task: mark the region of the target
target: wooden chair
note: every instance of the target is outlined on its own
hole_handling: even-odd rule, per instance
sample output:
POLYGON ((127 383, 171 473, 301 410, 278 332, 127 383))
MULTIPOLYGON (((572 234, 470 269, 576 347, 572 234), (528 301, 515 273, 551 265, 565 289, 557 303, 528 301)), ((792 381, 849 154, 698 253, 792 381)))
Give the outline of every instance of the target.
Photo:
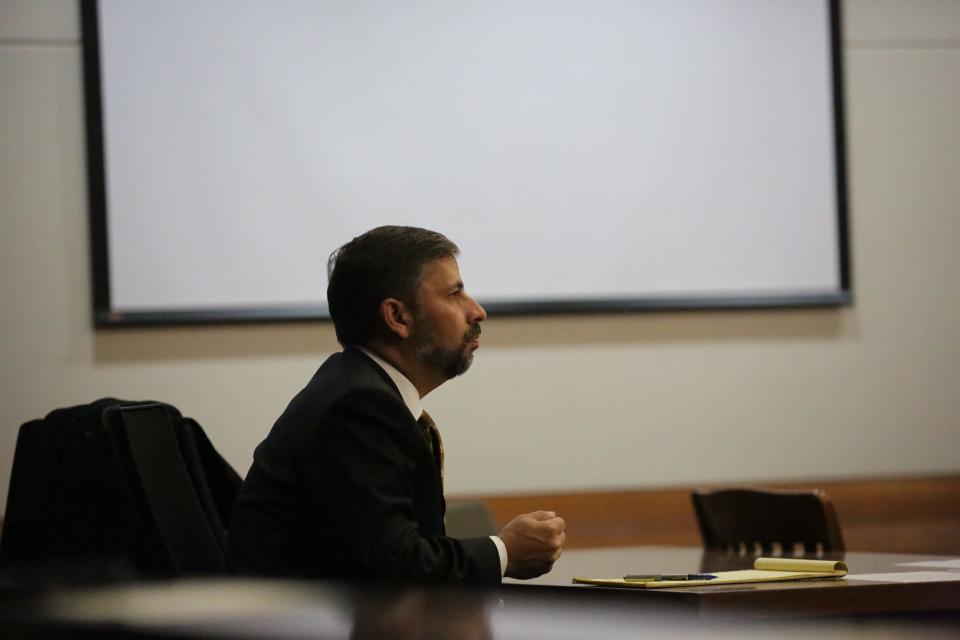
POLYGON ((739 554, 795 555, 801 546, 804 554, 844 552, 844 544, 835 508, 822 490, 769 490, 746 488, 732 488, 716 490, 697 490, 692 493, 693 505, 705 547, 709 551, 739 554))

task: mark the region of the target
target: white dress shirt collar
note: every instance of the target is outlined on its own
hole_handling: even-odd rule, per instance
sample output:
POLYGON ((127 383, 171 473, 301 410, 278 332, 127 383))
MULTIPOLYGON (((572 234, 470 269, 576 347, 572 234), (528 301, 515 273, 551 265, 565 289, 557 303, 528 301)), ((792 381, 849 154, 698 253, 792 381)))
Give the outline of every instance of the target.
POLYGON ((415 420, 419 420, 423 412, 419 394, 413 383, 391 364, 365 347, 357 346, 356 348, 361 351, 381 367, 394 383, 400 392, 401 397, 415 420))

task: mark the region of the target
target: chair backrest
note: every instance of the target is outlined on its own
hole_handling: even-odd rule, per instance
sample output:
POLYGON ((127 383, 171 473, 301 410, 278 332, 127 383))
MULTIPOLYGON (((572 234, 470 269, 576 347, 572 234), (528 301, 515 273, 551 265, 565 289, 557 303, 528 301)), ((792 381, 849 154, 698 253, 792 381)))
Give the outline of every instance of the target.
POLYGON ((793 555, 795 546, 801 544, 805 553, 844 551, 844 544, 835 508, 822 490, 768 490, 749 488, 732 488, 706 491, 701 489, 692 493, 693 504, 705 548, 720 551, 753 553, 757 547, 764 553, 780 552, 786 555, 793 555))
POLYGON ((446 535, 456 538, 466 538, 487 536, 496 534, 498 530, 489 506, 481 500, 470 500, 466 501, 447 504, 445 516, 446 535))
POLYGON ((115 448, 129 496, 147 547, 161 575, 177 576, 220 573, 226 570, 221 527, 213 506, 213 500, 202 472, 189 471, 197 462, 184 454, 168 407, 160 403, 135 406, 111 406, 103 412, 103 426, 115 448))
POLYGON ((187 470, 204 514, 221 549, 225 551, 227 534, 225 523, 229 521, 230 510, 240 488, 241 480, 236 473, 216 452, 203 430, 193 419, 173 420, 174 432, 187 470))

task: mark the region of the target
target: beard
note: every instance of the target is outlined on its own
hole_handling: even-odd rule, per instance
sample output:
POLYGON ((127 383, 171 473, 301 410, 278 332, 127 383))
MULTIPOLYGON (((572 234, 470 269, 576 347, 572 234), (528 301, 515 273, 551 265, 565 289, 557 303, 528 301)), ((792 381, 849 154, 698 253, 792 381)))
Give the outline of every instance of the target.
POLYGON ((445 348, 437 344, 438 340, 436 333, 425 317, 419 315, 416 319, 416 325, 412 336, 414 341, 417 358, 423 363, 441 372, 448 379, 456 377, 466 372, 472 364, 473 354, 467 352, 468 343, 480 337, 481 329, 479 323, 473 325, 464 335, 461 344, 454 348, 445 348))

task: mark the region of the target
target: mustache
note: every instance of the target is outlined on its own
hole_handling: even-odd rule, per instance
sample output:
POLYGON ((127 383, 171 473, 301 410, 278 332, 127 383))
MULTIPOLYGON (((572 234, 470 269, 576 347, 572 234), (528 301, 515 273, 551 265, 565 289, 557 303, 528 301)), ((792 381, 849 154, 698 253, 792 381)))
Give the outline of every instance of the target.
POLYGON ((481 326, 477 323, 472 326, 464 335, 465 341, 477 340, 480 336, 482 332, 481 326))

